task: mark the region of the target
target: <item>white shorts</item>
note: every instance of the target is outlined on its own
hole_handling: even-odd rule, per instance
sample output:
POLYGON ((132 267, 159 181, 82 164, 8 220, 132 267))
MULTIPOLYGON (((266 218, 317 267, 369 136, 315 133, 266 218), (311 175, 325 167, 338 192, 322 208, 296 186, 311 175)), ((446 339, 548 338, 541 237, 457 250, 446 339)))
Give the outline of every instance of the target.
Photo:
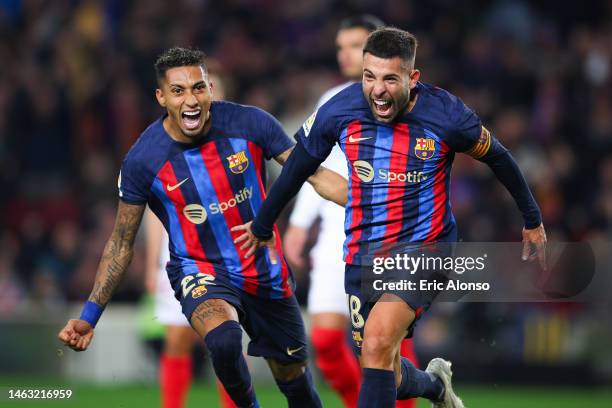
POLYGON ((170 284, 166 271, 161 269, 158 277, 157 288, 155 296, 155 316, 162 325, 175 326, 191 326, 182 312, 181 303, 174 297, 174 292, 170 284))
POLYGON ((348 316, 348 309, 344 287, 344 272, 345 265, 341 260, 337 262, 327 260, 324 262, 316 262, 310 276, 310 286, 308 296, 308 311, 311 314, 324 313, 340 313, 348 316))

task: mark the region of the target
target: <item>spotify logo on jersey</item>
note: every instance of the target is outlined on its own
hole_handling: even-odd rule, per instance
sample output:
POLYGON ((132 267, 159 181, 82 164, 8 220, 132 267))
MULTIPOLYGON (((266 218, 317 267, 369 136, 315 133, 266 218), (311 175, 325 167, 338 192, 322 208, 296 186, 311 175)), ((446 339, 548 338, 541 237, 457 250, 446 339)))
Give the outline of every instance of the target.
POLYGON ((204 207, 198 204, 190 204, 185 206, 183 210, 183 214, 188 220, 194 224, 201 224, 205 222, 207 218, 207 213, 204 207))
POLYGON ((373 180, 374 176, 374 170, 370 163, 362 160, 358 160, 353 163, 353 167, 355 172, 361 181, 365 182, 369 182, 373 180))
POLYGON ((429 177, 422 171, 416 171, 416 170, 404 172, 395 172, 385 168, 380 168, 376 170, 373 167, 369 162, 362 160, 358 160, 353 163, 353 167, 356 174, 361 181, 368 183, 374 180, 375 177, 380 180, 390 184, 402 183, 415 184, 426 181, 429 177))

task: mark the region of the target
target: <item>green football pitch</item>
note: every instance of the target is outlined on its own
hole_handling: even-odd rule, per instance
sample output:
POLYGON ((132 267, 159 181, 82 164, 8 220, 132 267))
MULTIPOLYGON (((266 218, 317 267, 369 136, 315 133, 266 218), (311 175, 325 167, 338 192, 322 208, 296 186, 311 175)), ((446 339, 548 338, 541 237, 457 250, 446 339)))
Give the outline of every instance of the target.
MULTIPOLYGON (((117 408, 148 407, 159 407, 159 390, 156 386, 138 384, 110 386, 99 386, 83 384, 62 385, 53 381, 20 380, 4 378, 0 380, 0 407, 38 408, 53 407, 117 408), (8 390, 16 388, 18 383, 20 388, 37 388, 41 389, 68 388, 73 390, 72 399, 60 401, 41 400, 35 401, 17 401, 8 399, 8 390)), ((598 408, 612 408, 612 389, 575 389, 564 387, 559 388, 459 385, 455 387, 459 395, 463 398, 467 408, 576 408, 581 407, 598 408)), ((187 408, 211 408, 218 407, 216 388, 196 382, 190 391, 187 408)), ((284 398, 276 388, 268 386, 255 386, 262 407, 268 408, 287 407, 284 398)), ((343 407, 338 399, 329 388, 318 386, 325 407, 334 408, 343 407)), ((429 407, 428 401, 419 401, 419 408, 429 407)))

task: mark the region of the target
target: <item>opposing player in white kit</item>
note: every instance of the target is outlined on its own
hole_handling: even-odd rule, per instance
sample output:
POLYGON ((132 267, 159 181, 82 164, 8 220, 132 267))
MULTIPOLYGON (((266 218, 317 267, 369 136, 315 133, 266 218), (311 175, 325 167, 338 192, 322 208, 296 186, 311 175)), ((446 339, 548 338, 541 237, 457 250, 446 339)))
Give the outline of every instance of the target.
MULTIPOLYGON (((195 343, 199 338, 192 328, 182 312, 180 303, 175 297, 166 270, 166 264, 169 260, 168 237, 160 221, 151 211, 147 210, 145 221, 146 249, 147 291, 155 296, 155 317, 166 329, 165 333, 163 351, 160 360, 160 374, 159 378, 161 392, 162 408, 181 408, 185 406, 186 397, 191 383, 193 370, 192 354, 195 343)), ((209 72, 210 81, 214 84, 213 100, 225 100, 225 91, 221 77, 209 72)), ((221 384, 217 382, 222 408, 235 408, 235 405, 221 384)))
MULTIPOLYGON (((302 256, 308 236, 308 231, 317 218, 321 218, 320 228, 317 241, 310 254, 312 265, 308 298, 308 311, 311 317, 312 325, 310 334, 311 342, 315 350, 316 363, 328 383, 342 398, 346 407, 356 407, 361 379, 360 367, 346 341, 346 331, 349 326, 348 313, 344 288, 344 274, 345 266, 343 261, 344 223, 345 210, 337 205, 320 197, 310 185, 304 185, 297 198, 284 239, 285 256, 295 267, 301 267, 305 264, 302 256)), ((370 15, 361 15, 344 19, 341 23, 336 37, 337 59, 342 74, 348 81, 329 90, 321 97, 317 104, 317 109, 336 94, 352 83, 361 80, 363 56, 363 48, 369 33, 385 24, 379 19, 370 15)), ((347 178, 348 172, 344 154, 336 144, 323 165, 347 178)), ((411 340, 406 340, 402 345, 402 355, 416 363, 411 340)), ((415 406, 415 400, 398 401, 397 406, 403 408, 411 408, 415 406)))

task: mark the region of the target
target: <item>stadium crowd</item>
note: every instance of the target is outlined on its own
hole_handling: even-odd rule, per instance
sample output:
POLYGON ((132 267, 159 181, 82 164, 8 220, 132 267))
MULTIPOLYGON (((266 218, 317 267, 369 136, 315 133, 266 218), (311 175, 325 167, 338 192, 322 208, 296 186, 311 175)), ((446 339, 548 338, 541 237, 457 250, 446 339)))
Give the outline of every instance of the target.
MULTIPOLYGON (((205 50, 226 80, 228 99, 265 108, 279 118, 291 135, 303 122, 324 90, 339 82, 332 45, 338 20, 351 13, 371 12, 391 24, 414 32, 420 41, 417 62, 424 82, 436 84, 462 97, 515 156, 534 190, 551 241, 611 240, 612 207, 612 1, 592 1, 589 7, 550 1, 464 1, 460 8, 451 0, 426 1, 385 0, 284 2, 275 0, 237 0, 216 2, 141 0, 126 2, 118 0, 1 0, 0 5, 0 219, 0 315, 13 315, 34 305, 52 309, 72 300, 84 300, 91 286, 100 254, 114 222, 117 177, 121 159, 146 125, 162 113, 153 95, 155 80, 152 64, 160 51, 173 45, 193 45, 205 50)), ((453 173, 452 200, 461 238, 467 241, 519 241, 521 218, 510 197, 483 164, 458 156, 453 173)), ((143 248, 140 242, 129 274, 114 299, 135 301, 144 290, 143 248)))

